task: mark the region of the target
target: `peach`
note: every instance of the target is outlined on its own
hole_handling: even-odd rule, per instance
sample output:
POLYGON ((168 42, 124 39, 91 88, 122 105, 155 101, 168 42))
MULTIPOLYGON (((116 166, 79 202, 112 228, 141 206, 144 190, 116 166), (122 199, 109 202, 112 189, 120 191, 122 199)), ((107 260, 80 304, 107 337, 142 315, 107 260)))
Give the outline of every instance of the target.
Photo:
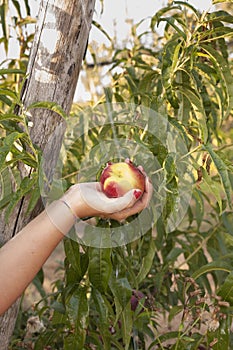
POLYGON ((145 177, 143 173, 137 168, 133 162, 128 160, 124 162, 114 163, 107 163, 107 165, 102 172, 100 178, 100 182, 102 186, 102 190, 108 197, 113 198, 117 198, 122 196, 128 192, 129 190, 136 189, 140 190, 142 195, 145 189, 145 177))

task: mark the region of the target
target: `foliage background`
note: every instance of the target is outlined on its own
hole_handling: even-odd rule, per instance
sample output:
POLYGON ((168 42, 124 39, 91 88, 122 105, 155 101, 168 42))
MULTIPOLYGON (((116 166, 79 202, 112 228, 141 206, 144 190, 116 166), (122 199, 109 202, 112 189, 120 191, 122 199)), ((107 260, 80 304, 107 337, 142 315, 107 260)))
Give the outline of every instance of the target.
MULTIPOLYGON (((84 62, 86 81, 93 80, 99 95, 87 104, 91 111, 95 111, 98 104, 106 102, 132 102, 138 106, 145 106, 168 116, 169 120, 181 134, 191 157, 195 182, 192 199, 186 216, 181 225, 171 233, 166 233, 165 224, 169 213, 174 210, 177 193, 177 173, 165 147, 143 129, 131 128, 130 137, 144 146, 158 159, 166 180, 163 185, 169 194, 162 214, 155 224, 143 237, 123 247, 106 249, 88 248, 68 239, 64 239, 64 279, 56 280, 51 294, 47 295, 43 288, 43 270, 34 281, 43 299, 28 310, 21 310, 11 346, 12 349, 30 348, 32 342, 35 349, 109 349, 217 349, 232 349, 232 338, 231 331, 233 302, 231 292, 233 284, 232 273, 233 218, 232 211, 232 119, 233 97, 232 57, 232 23, 231 6, 226 2, 211 13, 201 13, 185 2, 178 1, 169 4, 151 16, 150 24, 144 33, 137 35, 140 23, 132 23, 131 48, 118 49, 112 41, 111 48, 99 49, 94 42, 88 44, 94 63, 84 62), (26 319, 32 315, 40 318, 44 325, 43 331, 25 336, 26 319), (100 89, 103 69, 107 65, 111 83, 104 90, 100 89), (155 28, 160 21, 165 23, 164 34, 159 36, 155 28), (160 327, 162 322, 175 325, 172 331, 160 327)), ((24 80, 32 34, 28 35, 27 26, 35 21, 31 16, 29 3, 25 0, 22 4, 17 1, 5 1, 0 5, 2 30, 1 45, 7 53, 10 30, 15 30, 20 44, 19 58, 3 62, 0 71, 0 155, 1 187, 0 208, 5 210, 5 220, 9 219, 15 205, 25 194, 32 193, 28 211, 32 210, 39 196, 38 173, 41 155, 31 142, 27 114, 31 108, 25 109, 20 100, 20 93, 24 80), (21 178, 18 166, 20 161, 32 168, 32 177, 21 178), (12 18, 13 26, 9 30, 7 18, 9 3, 16 8, 17 16, 12 18), (22 15, 22 6, 26 12, 26 16, 22 15)), ((100 155, 95 153, 96 145, 115 136, 111 128, 97 127, 77 140, 75 132, 72 136, 76 143, 67 148, 67 160, 63 168, 63 185, 68 188, 75 179, 69 175, 78 172, 87 154, 92 154, 101 163, 100 155)), ((82 118, 85 104, 74 104, 71 115, 78 123, 80 129, 93 121, 82 118)), ((128 138, 128 131, 124 127, 117 129, 117 137, 128 138)), ((109 223, 98 219, 97 226, 106 227, 109 223)), ((43 107, 50 108, 46 100, 43 107)), ((112 221, 111 228, 118 224, 112 221)))

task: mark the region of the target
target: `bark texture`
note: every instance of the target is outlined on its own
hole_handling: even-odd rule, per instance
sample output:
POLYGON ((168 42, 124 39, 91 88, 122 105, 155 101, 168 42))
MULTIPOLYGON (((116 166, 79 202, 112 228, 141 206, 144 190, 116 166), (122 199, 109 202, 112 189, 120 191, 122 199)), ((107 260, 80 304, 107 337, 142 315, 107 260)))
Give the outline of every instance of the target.
MULTIPOLYGON (((27 108, 32 102, 45 101, 49 101, 58 103, 68 115, 71 107, 75 91, 83 57, 87 43, 95 5, 95 0, 42 0, 38 16, 38 22, 35 37, 30 56, 28 68, 28 76, 22 98, 23 103, 27 108)), ((43 150, 48 143, 52 146, 48 151, 48 145, 46 148, 49 153, 49 161, 46 171, 48 178, 52 178, 53 168, 56 163, 65 129, 65 122, 59 115, 54 112, 43 109, 34 109, 31 116, 33 125, 31 129, 31 136, 33 143, 43 150)), ((30 217, 25 216, 27 197, 17 206, 7 225, 4 221, 4 212, 0 217, 0 244, 5 243, 43 209, 42 202, 38 203, 30 217)), ((16 319, 19 305, 18 300, 4 315, 0 317, 0 350, 7 350, 10 338, 14 329, 16 319)), ((22 173, 25 177, 25 170, 21 164, 22 173)))

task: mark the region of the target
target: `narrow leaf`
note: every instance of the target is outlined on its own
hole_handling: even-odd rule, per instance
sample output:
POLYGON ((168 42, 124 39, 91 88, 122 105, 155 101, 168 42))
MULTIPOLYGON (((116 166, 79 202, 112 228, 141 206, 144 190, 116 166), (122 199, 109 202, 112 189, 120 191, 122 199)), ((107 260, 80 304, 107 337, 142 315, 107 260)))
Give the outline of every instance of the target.
POLYGON ((127 278, 118 278, 112 274, 109 285, 112 292, 114 296, 118 301, 122 308, 125 308, 128 303, 129 302, 132 295, 132 289, 127 278))
POLYGON ((208 131, 206 121, 207 119, 205 111, 201 97, 196 94, 190 87, 184 87, 180 85, 176 89, 185 96, 190 102, 193 108, 196 117, 200 127, 200 137, 203 142, 206 143, 208 138, 208 131))
POLYGON ((37 182, 37 178, 36 173, 32 178, 26 177, 23 179, 18 190, 12 195, 11 201, 7 207, 5 215, 6 221, 8 221, 10 216, 12 213, 15 207, 22 198, 27 194, 31 193, 32 189, 37 182))
POLYGON ((105 337, 109 338, 110 333, 109 332, 109 318, 108 307, 105 299, 97 289, 93 288, 92 291, 92 295, 95 305, 95 307, 98 313, 99 321, 99 328, 102 336, 105 338, 105 337))
POLYGON ((103 33, 103 35, 105 35, 107 39, 111 42, 112 42, 112 40, 110 36, 109 35, 105 29, 104 31, 104 29, 101 25, 101 24, 94 20, 93 19, 92 23, 95 27, 103 33))
POLYGON ((24 137, 25 135, 24 133, 14 132, 12 132, 4 138, 3 143, 3 144, 0 149, 0 172, 2 168, 3 168, 7 154, 10 152, 13 146, 14 142, 16 142, 16 140, 18 140, 24 137))
POLYGON ((222 297, 222 298, 224 301, 228 301, 232 306, 233 304, 233 272, 231 272, 227 277, 223 284, 220 287, 217 294, 222 297))
POLYGON ((71 337, 65 341, 66 345, 65 349, 84 350, 84 346, 86 337, 86 331, 88 323, 89 307, 87 297, 87 288, 83 286, 79 285, 75 290, 73 294, 66 301, 66 309, 68 313, 69 318, 71 322, 74 326, 74 331, 73 336, 69 336, 71 337), (76 347, 68 346, 71 344, 76 347))
POLYGON ((41 195, 39 186, 36 186, 33 190, 30 196, 30 198, 27 209, 26 214, 27 215, 31 213, 31 212, 35 207, 40 197, 40 195, 41 195))
POLYGON ((231 196, 232 192, 231 184, 228 172, 227 166, 217 153, 213 150, 211 144, 206 144, 208 145, 203 146, 205 150, 207 150, 211 157, 218 171, 222 181, 222 184, 224 188, 228 202, 230 208, 232 208, 231 196))
POLYGON ((174 1, 174 4, 177 5, 181 5, 188 8, 192 10, 192 11, 196 16, 197 19, 199 19, 199 15, 198 11, 195 7, 188 3, 184 1, 174 1))
POLYGON ((155 243, 153 237, 151 236, 149 247, 149 248, 146 255, 143 258, 141 263, 141 267, 139 272, 136 278, 138 284, 140 284, 145 278, 149 272, 151 268, 155 254, 156 250, 155 243))
POLYGON ((213 62, 218 68, 219 74, 222 78, 224 81, 227 94, 226 98, 227 100, 227 109, 225 113, 225 118, 228 117, 228 116, 231 111, 233 107, 233 77, 231 71, 227 62, 220 53, 215 50, 211 45, 207 45, 203 44, 201 46, 203 50, 207 53, 213 62))
POLYGON ((36 108, 42 108, 50 110, 57 113, 57 114, 61 116, 65 119, 67 119, 67 116, 63 109, 57 103, 53 102, 46 101, 43 101, 39 102, 35 102, 28 106, 27 108, 28 110, 36 108))
POLYGON ((72 267, 75 271, 77 274, 77 282, 81 280, 82 278, 82 272, 80 264, 80 247, 78 243, 72 239, 70 238, 66 238, 64 241, 64 248, 66 255, 67 258, 72 267))
POLYGON ((90 248, 89 251, 89 265, 88 269, 90 282, 92 283, 94 287, 98 289, 101 293, 105 292, 108 286, 108 284, 112 269, 111 256, 111 249, 109 248, 90 248))
POLYGON ((130 303, 128 303, 128 304, 125 308, 122 313, 122 332, 124 344, 124 349, 127 350, 129 349, 130 341, 132 337, 133 321, 131 307, 130 303))
POLYGON ((213 180, 208 174, 206 170, 202 167, 201 166, 201 170, 204 182, 207 185, 210 192, 215 198, 216 199, 219 206, 220 216, 222 213, 222 200, 219 189, 217 185, 213 180))
POLYGON ((21 69, 11 68, 8 68, 4 69, 0 69, 0 75, 11 74, 23 74, 24 76, 25 72, 25 71, 21 69))
POLYGON ((222 260, 215 261, 210 263, 203 266, 194 273, 193 274, 192 276, 195 280, 204 274, 217 271, 223 271, 228 272, 230 273, 232 269, 232 264, 227 261, 226 262, 223 258, 222 260))
POLYGON ((22 18, 21 10, 19 2, 16 0, 12 0, 12 2, 18 14, 18 17, 21 18, 22 18))
POLYGON ((1 121, 12 120, 18 122, 23 122, 24 120, 20 115, 10 114, 0 114, 0 123, 1 121))

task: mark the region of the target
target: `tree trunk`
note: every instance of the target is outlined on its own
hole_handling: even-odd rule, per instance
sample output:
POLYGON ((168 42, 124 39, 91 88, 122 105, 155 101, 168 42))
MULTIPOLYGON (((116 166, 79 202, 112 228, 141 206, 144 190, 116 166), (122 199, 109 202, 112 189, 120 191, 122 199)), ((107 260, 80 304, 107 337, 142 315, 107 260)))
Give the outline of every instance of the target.
MULTIPOLYGON (((42 101, 50 101, 55 102, 60 105, 67 114, 69 114, 73 99, 84 53, 86 48, 94 10, 95 0, 42 0, 38 17, 38 23, 29 61, 28 70, 28 76, 22 98, 23 103, 26 107, 33 102, 42 101)), ((65 124, 63 119, 56 113, 45 109, 34 109, 32 112, 32 118, 33 126, 31 130, 31 136, 33 143, 43 150, 48 141, 52 137, 52 147, 50 151, 50 155, 51 161, 47 170, 47 175, 51 178, 53 170, 53 164, 55 164, 59 153, 65 129, 65 124)), ((0 228, 0 240, 2 244, 7 241, 43 209, 39 202, 30 217, 25 215, 26 199, 16 208, 7 225, 4 221, 4 214, 1 215, 0 228)), ((0 350, 7 350, 10 338, 14 328, 18 310, 19 300, 0 318, 0 350)), ((21 173, 25 175, 25 168, 21 173)))

